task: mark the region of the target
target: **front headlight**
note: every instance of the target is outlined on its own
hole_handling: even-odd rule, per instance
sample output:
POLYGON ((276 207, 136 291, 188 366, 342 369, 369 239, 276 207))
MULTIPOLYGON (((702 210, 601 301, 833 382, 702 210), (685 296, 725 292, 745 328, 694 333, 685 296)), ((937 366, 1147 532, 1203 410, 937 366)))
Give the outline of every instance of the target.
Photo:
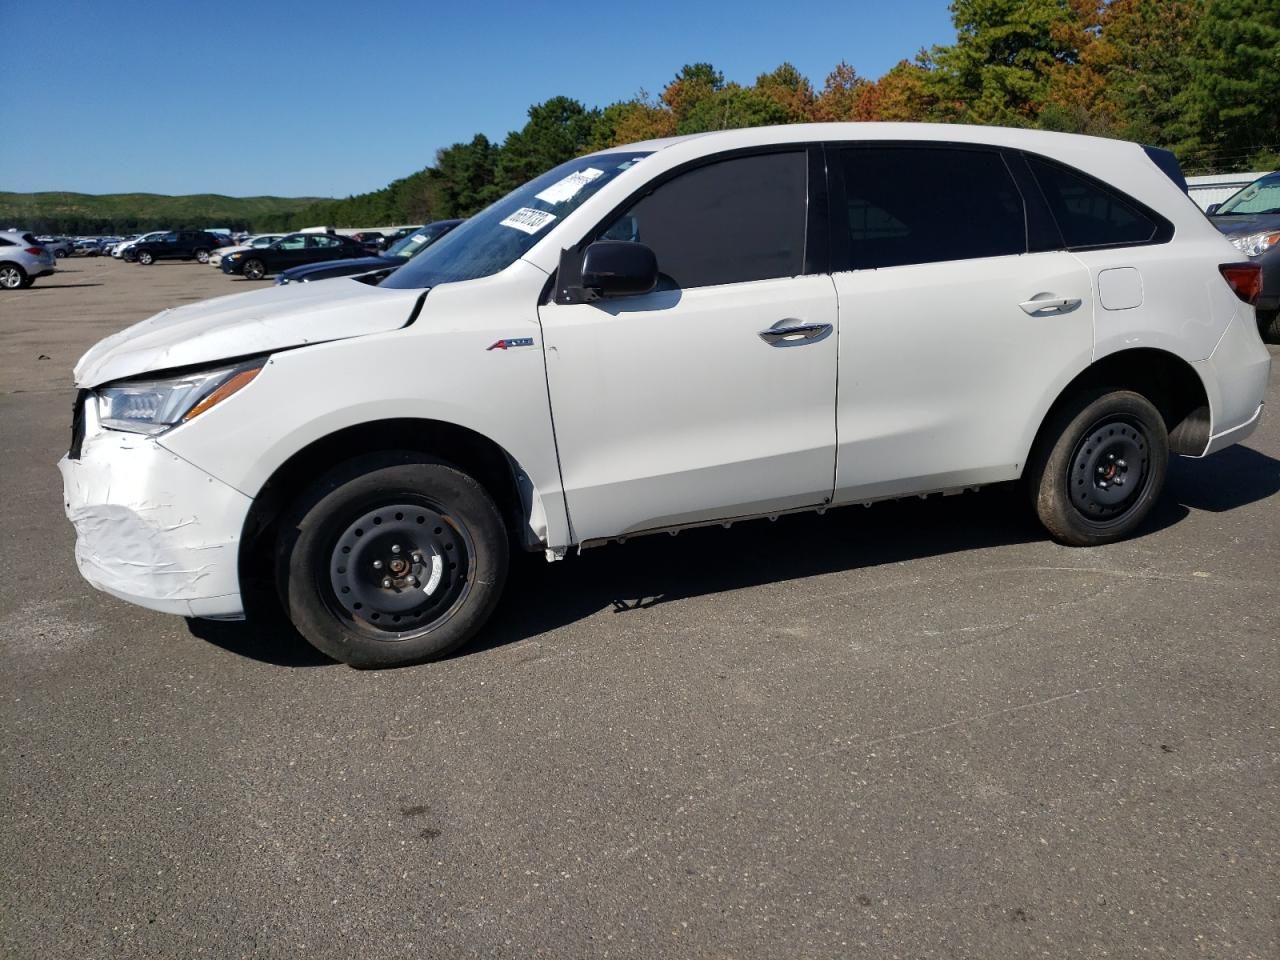
POLYGON ((1269 231, 1248 235, 1232 236, 1230 240, 1241 252, 1250 257, 1259 257, 1274 247, 1280 246, 1280 231, 1269 231))
POLYGON ((244 256, 243 252, 237 252, 229 255, 229 259, 236 260, 240 259, 244 256))
POLYGON ((151 435, 158 434, 180 423, 189 421, 246 386, 257 376, 265 363, 265 357, 250 362, 163 379, 126 381, 101 387, 96 390, 100 423, 106 428, 151 435))

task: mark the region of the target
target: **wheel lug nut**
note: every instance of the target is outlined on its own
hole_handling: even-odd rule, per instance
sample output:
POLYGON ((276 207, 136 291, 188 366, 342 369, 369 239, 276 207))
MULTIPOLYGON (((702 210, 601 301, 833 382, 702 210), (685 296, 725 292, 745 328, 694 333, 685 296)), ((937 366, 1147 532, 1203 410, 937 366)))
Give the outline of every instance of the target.
POLYGON ((1117 461, 1117 466, 1122 469, 1127 469, 1127 463, 1122 459, 1117 461))
POLYGON ((373 563, 373 568, 376 570, 381 570, 383 567, 383 562, 380 560, 374 560, 373 563))
POLYGON ((412 556, 412 562, 415 564, 420 564, 423 562, 421 554, 415 552, 412 556))
POLYGON ((393 545, 391 548, 391 552, 394 554, 398 554, 402 551, 399 545, 393 545))
POLYGON ((1103 489, 1108 489, 1109 485, 1107 481, 1103 480, 1104 481, 1099 481, 1099 487, 1103 489))
POLYGON ((412 576, 408 578, 408 582, 409 586, 414 587, 418 587, 419 583, 417 578, 412 576))
POLYGON ((1106 471, 1106 468, 1100 465, 1097 469, 1097 473, 1100 475, 1105 475, 1106 471))
POLYGON ((388 588, 392 587, 392 580, 389 578, 384 578, 382 581, 382 588, 388 588))

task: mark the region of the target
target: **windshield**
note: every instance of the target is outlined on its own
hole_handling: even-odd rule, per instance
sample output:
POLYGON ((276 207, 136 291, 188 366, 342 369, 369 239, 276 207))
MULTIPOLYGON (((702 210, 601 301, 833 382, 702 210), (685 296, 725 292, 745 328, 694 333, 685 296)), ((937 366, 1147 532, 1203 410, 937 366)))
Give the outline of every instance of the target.
POLYGON ((1234 214, 1280 214, 1280 172, 1262 177, 1245 187, 1230 198, 1218 208, 1215 215, 1234 214))
POLYGON ((402 238, 385 251, 385 256, 400 258, 407 260, 414 257, 447 233, 456 223, 452 221, 431 224, 423 227, 402 238))
POLYGON ((470 280, 498 273, 526 253, 556 221, 563 218, 648 153, 630 151, 579 158, 559 166, 519 188, 459 225, 380 284, 390 288, 424 288, 443 283, 470 280))

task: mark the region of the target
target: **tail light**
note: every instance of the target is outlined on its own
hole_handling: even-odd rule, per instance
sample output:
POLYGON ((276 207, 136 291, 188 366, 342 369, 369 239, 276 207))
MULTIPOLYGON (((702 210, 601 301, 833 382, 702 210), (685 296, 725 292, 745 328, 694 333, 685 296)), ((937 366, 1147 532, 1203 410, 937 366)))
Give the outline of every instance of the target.
POLYGON ((42 256, 46 254, 46 249, 36 246, 34 247, 25 248, 25 253, 34 256, 42 256))
POLYGON ((1257 263, 1233 263, 1220 265, 1219 269, 1223 277, 1232 290, 1241 301, 1251 305, 1255 304, 1262 291, 1262 266, 1257 263))

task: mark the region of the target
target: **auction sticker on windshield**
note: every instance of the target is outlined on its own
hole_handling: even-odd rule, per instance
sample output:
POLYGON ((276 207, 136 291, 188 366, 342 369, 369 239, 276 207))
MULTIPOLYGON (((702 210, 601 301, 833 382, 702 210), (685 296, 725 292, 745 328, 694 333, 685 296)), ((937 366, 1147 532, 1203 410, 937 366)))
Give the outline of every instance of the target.
POLYGON ((581 189, 599 177, 603 175, 604 171, 594 168, 586 169, 572 173, 535 195, 535 198, 550 204, 557 204, 568 200, 575 196, 581 189))
POLYGON ((527 207, 522 207, 500 222, 501 225, 513 228, 531 235, 538 232, 549 223, 557 219, 556 215, 549 212, 527 207))

